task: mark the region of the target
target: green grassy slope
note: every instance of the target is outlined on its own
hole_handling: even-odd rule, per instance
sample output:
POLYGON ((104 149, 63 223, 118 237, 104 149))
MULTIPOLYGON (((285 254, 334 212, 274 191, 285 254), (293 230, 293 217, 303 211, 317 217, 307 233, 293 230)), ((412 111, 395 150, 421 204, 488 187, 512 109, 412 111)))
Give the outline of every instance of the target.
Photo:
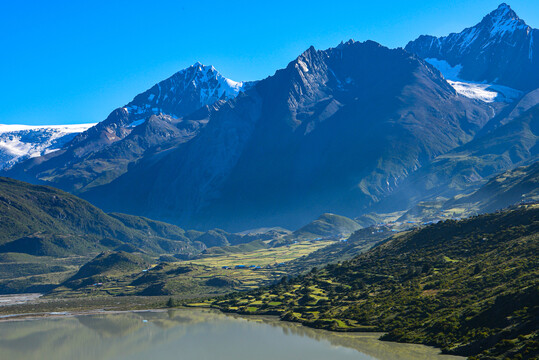
POLYGON ((76 254, 83 255, 109 249, 115 249, 122 246, 131 245, 140 250, 159 253, 168 252, 187 252, 196 250, 190 240, 182 236, 183 230, 175 226, 151 221, 147 219, 119 215, 109 216, 89 203, 65 192, 50 187, 33 185, 6 178, 0 178, 0 253, 15 252, 43 256, 64 256, 76 254), (153 226, 152 232, 145 227, 153 226))
POLYGON ((351 260, 329 265, 324 268, 265 289, 245 294, 229 295, 212 303, 224 310, 258 314, 279 314, 285 320, 298 321, 310 326, 345 331, 374 330, 388 332, 384 339, 428 344, 441 347, 447 352, 470 356, 475 359, 529 359, 539 354, 539 209, 536 205, 480 216, 460 221, 445 221, 392 239, 351 260))
POLYGON ((227 293, 233 291, 246 291, 275 283, 292 270, 286 264, 293 260, 306 257, 311 253, 335 243, 331 241, 303 241, 291 245, 271 248, 261 241, 256 241, 251 243, 222 248, 212 247, 198 258, 183 261, 171 256, 161 256, 158 263, 147 264, 152 259, 142 258, 145 263, 140 262, 141 257, 136 254, 108 253, 99 256, 82 267, 80 271, 69 280, 54 288, 52 295, 56 297, 77 297, 119 295, 171 295, 185 297, 204 297, 227 293), (96 282, 102 284, 95 286, 96 282))
POLYGON ((266 243, 260 240, 256 240, 248 243, 231 246, 213 247, 205 250, 201 253, 201 257, 207 256, 218 255, 235 254, 248 253, 259 250, 271 247, 266 243))
POLYGON ((104 250, 142 251, 155 254, 182 254, 192 257, 208 247, 236 245, 251 242, 255 240, 272 240, 274 235, 270 234, 242 235, 230 233, 217 229, 204 232, 186 231, 174 225, 137 216, 115 213, 107 214, 86 201, 63 191, 45 186, 38 186, 7 178, 0 178, 0 252, 24 253, 40 256, 60 256, 95 254, 104 250))
POLYGON ((81 267, 79 270, 69 281, 73 281, 84 278, 92 277, 97 275, 102 276, 113 274, 125 274, 137 270, 141 270, 145 267, 149 266, 149 262, 140 255, 123 252, 105 252, 100 254, 92 260, 81 267))

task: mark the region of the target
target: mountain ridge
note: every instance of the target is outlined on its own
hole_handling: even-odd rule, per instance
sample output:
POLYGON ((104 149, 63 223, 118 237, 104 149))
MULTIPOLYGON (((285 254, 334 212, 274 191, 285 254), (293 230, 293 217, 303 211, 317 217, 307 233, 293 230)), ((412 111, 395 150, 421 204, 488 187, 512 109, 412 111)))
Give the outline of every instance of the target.
MULTIPOLYGON (((258 213, 265 207, 278 218, 293 216, 299 219, 292 224, 274 223, 268 215, 259 214, 263 221, 233 225, 234 230, 272 225, 295 227, 325 212, 333 212, 345 215, 350 213, 351 201, 346 201, 348 208, 332 208, 323 202, 341 203, 342 195, 329 194, 338 187, 354 192, 356 200, 376 198, 394 184, 385 184, 388 177, 393 181, 430 159, 468 141, 488 120, 487 109, 480 103, 460 97, 433 66, 402 50, 391 50, 371 41, 362 43, 351 41, 326 50, 317 50, 311 47, 288 65, 239 96, 210 110, 208 114, 208 124, 198 136, 155 160, 147 158, 133 166, 128 173, 107 185, 81 195, 107 209, 114 200, 106 194, 114 194, 129 202, 121 193, 128 183, 139 196, 130 203, 123 203, 133 212, 160 207, 165 214, 154 212, 151 216, 179 223, 186 222, 195 212, 200 220, 230 216, 229 206, 234 206, 237 219, 258 213), (366 143, 375 146, 375 157, 388 153, 381 175, 371 174, 372 178, 354 190, 353 177, 365 178, 373 169, 352 158, 362 159, 367 154, 366 143), (317 195, 317 202, 313 199, 303 202, 300 209, 268 209, 298 200, 300 192, 307 196, 317 195), (398 147, 414 149, 397 162, 390 160, 390 156, 398 147), (339 183, 327 174, 343 174, 351 171, 342 154, 352 162, 354 175, 340 176, 339 183), (305 213, 306 206, 314 206, 308 215, 297 216, 293 213, 305 213), (179 216, 175 219, 167 217, 166 212, 173 211, 179 216), (371 140, 378 135, 381 140, 374 145, 371 140), (394 174, 385 174, 388 168, 394 168, 394 174), (130 176, 138 178, 137 184, 130 180, 130 176)), ((370 157, 369 166, 375 166, 377 159, 370 157)), ((218 227, 228 226, 215 219, 218 227)))
MULTIPOLYGON (((488 178, 534 156, 535 116, 533 109, 539 98, 531 91, 510 91, 500 100, 501 85, 482 87, 470 80, 466 85, 451 83, 427 55, 413 49, 389 49, 373 41, 357 42, 351 40, 325 50, 317 50, 312 46, 272 76, 255 83, 237 83, 226 80, 211 67, 196 64, 157 84, 124 107, 116 109, 106 120, 73 140, 68 147, 54 153, 19 164, 5 174, 27 181, 49 184, 72 192, 109 211, 127 212, 205 230, 217 227, 237 231, 264 226, 296 228, 322 213, 330 212, 355 217, 386 198, 395 199, 412 188, 418 201, 437 195, 450 197, 473 190, 488 178), (174 98, 173 91, 186 93, 185 100, 174 98), (435 174, 437 169, 448 177, 443 179, 435 174), (501 136, 499 128, 511 130, 501 136), (187 110, 182 106, 196 103, 187 110), (521 118, 527 110, 527 121, 521 118), (522 133, 524 139, 515 140, 522 133)), ((518 41, 524 32, 534 33, 505 3, 475 26, 443 38, 462 55, 473 57, 479 47, 489 48, 504 39, 518 41)), ((458 64, 447 58, 445 62, 461 71, 472 65, 458 64)), ((499 69, 506 59, 488 55, 500 61, 493 69, 499 69)), ((491 50, 507 52, 503 46, 491 50)), ((397 205, 404 206, 407 202, 401 199, 397 205)))

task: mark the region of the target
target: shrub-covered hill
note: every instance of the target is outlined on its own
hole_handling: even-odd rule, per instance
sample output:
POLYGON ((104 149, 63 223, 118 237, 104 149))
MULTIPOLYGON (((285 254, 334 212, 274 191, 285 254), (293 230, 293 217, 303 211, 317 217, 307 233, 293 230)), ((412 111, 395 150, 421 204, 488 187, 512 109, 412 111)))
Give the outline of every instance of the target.
POLYGON ((104 252, 100 254, 92 260, 82 266, 76 274, 66 281, 68 284, 73 287, 86 285, 103 281, 102 279, 107 276, 113 276, 119 274, 128 274, 137 271, 139 272, 150 265, 150 263, 138 254, 132 254, 121 251, 119 252, 104 252))
POLYGON ((150 264, 149 262, 139 255, 135 254, 132 254, 120 251, 121 252, 104 252, 100 254, 92 260, 81 267, 79 270, 71 279, 72 280, 90 277, 96 275, 100 275, 119 272, 123 274, 123 273, 142 269, 150 264))
POLYGON ((0 178, 0 253, 25 253, 33 255, 64 256, 75 254, 84 254, 111 249, 125 250, 134 249, 158 253, 186 253, 200 251, 197 245, 184 235, 184 230, 176 226, 143 218, 117 214, 110 216, 86 201, 60 190, 44 186, 38 186, 7 178, 0 178))
POLYGON ((279 314, 284 320, 297 321, 310 326, 343 331, 373 330, 387 332, 383 339, 426 344, 441 347, 446 352, 469 356, 474 359, 530 359, 539 355, 539 206, 523 206, 512 210, 479 216, 459 221, 445 221, 392 239, 350 260, 323 268, 267 288, 245 294, 232 294, 214 301, 214 305, 226 311, 256 314, 279 314))
POLYGON ((304 238, 329 237, 343 235, 348 235, 361 228, 361 226, 353 220, 343 216, 333 214, 325 213, 315 220, 299 229, 294 232, 290 237, 302 239, 304 238))

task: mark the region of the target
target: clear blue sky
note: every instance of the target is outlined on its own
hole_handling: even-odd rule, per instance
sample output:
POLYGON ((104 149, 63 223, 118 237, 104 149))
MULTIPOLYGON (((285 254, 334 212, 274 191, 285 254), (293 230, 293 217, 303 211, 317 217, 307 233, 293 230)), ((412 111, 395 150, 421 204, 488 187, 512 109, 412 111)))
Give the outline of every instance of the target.
MULTIPOLYGON (((343 40, 375 40, 388 47, 401 47, 421 34, 445 35, 473 25, 500 4, 503 0, 436 0, 304 1, 300 0, 244 1, 229 0, 217 1, 150 1, 50 0, 46 1, 2 0, 0 4, 0 45, 2 50, 0 58, 0 124, 63 124, 101 121, 115 108, 123 105, 155 83, 198 61, 213 65, 225 76, 235 80, 255 80, 271 75, 313 44, 318 50, 334 46, 343 40)), ((514 0, 507 3, 531 26, 539 28, 539 0, 514 0)))

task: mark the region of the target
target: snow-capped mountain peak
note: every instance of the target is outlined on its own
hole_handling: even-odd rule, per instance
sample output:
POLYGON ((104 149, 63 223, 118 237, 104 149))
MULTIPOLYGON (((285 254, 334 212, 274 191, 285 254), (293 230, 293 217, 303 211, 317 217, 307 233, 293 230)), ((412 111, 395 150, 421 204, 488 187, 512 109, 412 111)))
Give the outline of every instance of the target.
POLYGON ((183 116, 201 107, 212 104, 219 100, 228 100, 237 96, 240 92, 245 90, 251 83, 233 81, 223 76, 212 66, 197 62, 192 65, 177 72, 167 79, 158 83, 145 92, 135 97, 133 101, 128 104, 123 108, 129 113, 129 122, 139 124, 152 115, 165 114, 175 118, 183 116))
POLYGON ((517 30, 525 30, 528 34, 531 29, 507 4, 503 3, 495 10, 484 17, 481 22, 474 26, 466 29, 459 33, 453 33, 447 36, 432 41, 432 46, 443 46, 444 43, 450 43, 452 51, 457 51, 463 54, 473 51, 475 46, 480 46, 482 50, 487 50, 501 41, 514 47, 517 39, 511 37, 517 30))
POLYGON ((490 18, 494 20, 495 21, 503 20, 504 19, 515 20, 520 22, 524 22, 518 16, 511 8, 508 4, 504 3, 503 3, 498 6, 498 8, 494 10, 486 16, 484 17, 486 18, 490 18))
POLYGON ((175 74, 179 80, 183 82, 185 91, 190 85, 204 89, 201 93, 200 101, 206 105, 207 105, 221 99, 229 99, 238 95, 243 88, 244 82, 237 82, 224 77, 216 70, 214 66, 207 66, 197 61, 195 64, 186 69, 182 70, 175 74))
MULTIPOLYGON (((140 127, 147 123, 155 115, 165 129, 158 136, 174 133, 175 126, 180 123, 182 118, 206 106, 210 106, 220 100, 229 100, 253 84, 253 82, 238 82, 225 78, 213 67, 197 62, 192 65, 175 73, 170 77, 156 84, 146 91, 138 95, 130 102, 124 106, 113 110, 108 117, 83 133, 76 136, 70 143, 70 148, 75 157, 83 157, 90 153, 96 152, 126 138, 137 128, 135 135, 144 130, 140 127), (168 128, 164 123, 175 124, 168 128)), ((182 130, 187 139, 202 127, 204 123, 182 130)), ((144 146, 148 146, 152 142, 147 142, 144 146)), ((154 121, 154 128, 150 132, 156 130, 154 121)))

